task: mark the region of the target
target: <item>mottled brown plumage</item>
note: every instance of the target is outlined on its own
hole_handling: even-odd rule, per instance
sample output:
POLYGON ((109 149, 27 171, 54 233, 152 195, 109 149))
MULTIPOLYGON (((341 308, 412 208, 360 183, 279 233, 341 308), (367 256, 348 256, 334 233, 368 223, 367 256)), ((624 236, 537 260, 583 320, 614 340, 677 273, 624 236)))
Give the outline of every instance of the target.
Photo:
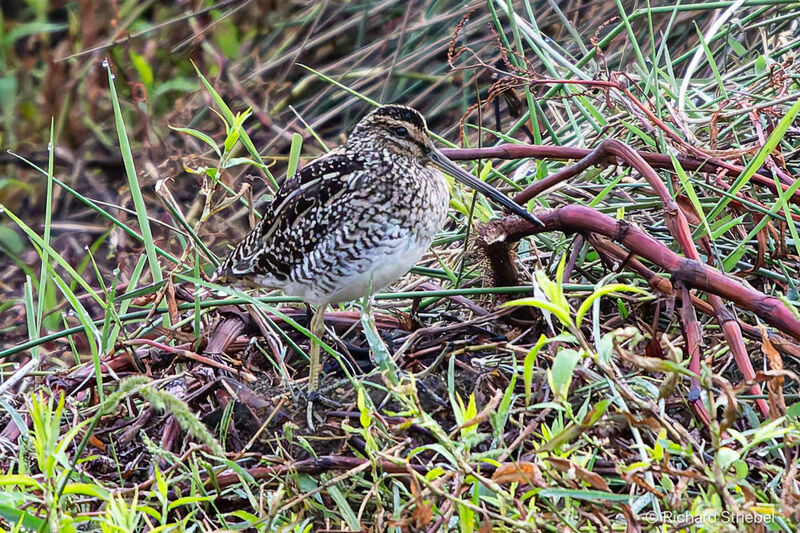
MULTIPOLYGON (((445 218, 449 200, 449 188, 441 170, 498 201, 516 213, 541 224, 538 219, 450 161, 433 146, 424 118, 418 111, 402 106, 390 105, 376 109, 359 122, 344 145, 312 162, 284 183, 257 225, 226 258, 214 276, 220 279, 243 278, 267 288, 278 289, 319 307, 311 328, 318 337, 322 332, 322 313, 327 304, 352 300, 387 286, 408 271, 427 250, 445 218)), ((314 343, 312 347, 311 389, 316 388, 316 367, 319 347, 314 343)))

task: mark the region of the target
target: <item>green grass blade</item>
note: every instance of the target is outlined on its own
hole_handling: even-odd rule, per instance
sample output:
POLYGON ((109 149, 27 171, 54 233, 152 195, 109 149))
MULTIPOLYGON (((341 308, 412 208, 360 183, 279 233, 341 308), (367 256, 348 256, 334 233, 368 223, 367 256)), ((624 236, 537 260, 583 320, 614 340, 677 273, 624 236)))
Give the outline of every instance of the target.
POLYGON ((292 137, 287 169, 286 175, 286 179, 292 178, 295 174, 298 168, 303 139, 301 135, 295 132, 292 137))
MULTIPOLYGON (((129 236, 141 242, 145 242, 143 237, 120 220, 106 211, 92 199, 86 197, 74 189, 58 178, 52 175, 52 181, 56 184, 107 220, 108 220, 121 229, 129 236)), ((41 168, 31 161, 13 152, 8 153, 21 160, 42 174, 48 176, 48 172, 41 168)), ((178 259, 162 249, 156 246, 156 251, 165 258, 174 263, 178 263, 178 259)))
POLYGON ((49 262, 52 209, 53 170, 54 164, 54 122, 51 117, 51 123, 48 148, 48 157, 47 180, 45 214, 44 230, 43 239, 45 245, 41 250, 41 256, 42 266, 40 274, 38 299, 38 303, 36 309, 36 322, 35 326, 38 338, 38 333, 42 326, 42 319, 44 312, 45 297, 48 285, 48 270, 46 266, 49 262))
MULTIPOLYGON (((778 145, 800 111, 800 100, 794 104, 780 121, 771 134, 764 145, 750 162, 740 176, 733 182, 729 191, 733 195, 737 194, 757 171, 762 167, 767 158, 778 145)), ((731 200, 730 196, 720 199, 708 214, 708 218, 713 220, 728 204, 731 200)))
POLYGON ((53 278, 56 284, 63 294, 76 314, 83 328, 89 347, 95 372, 96 384, 96 389, 101 403, 104 397, 100 355, 100 348, 102 344, 101 334, 89 314, 75 294, 58 274, 54 273, 53 278))
POLYGON ((116 91, 113 74, 107 59, 103 64, 107 70, 110 94, 114 113, 114 118, 122 157, 124 165, 144 244, 145 250, 154 282, 160 281, 162 277, 161 267, 157 257, 145 203, 141 191, 125 126, 116 91))
MULTIPOLYGON (((230 125, 236 124, 236 117, 232 110, 226 104, 223 99, 201 72, 197 66, 193 64, 197 74, 203 85, 209 93, 219 109, 226 122, 230 125)), ((239 132, 240 140, 247 150, 267 176, 276 191, 278 188, 278 183, 272 175, 260 154, 244 128, 242 127, 239 132)))
MULTIPOLYGON (((40 249, 49 248, 49 255, 63 268, 67 271, 73 279, 77 281, 98 304, 104 305, 104 300, 80 275, 75 269, 54 250, 34 231, 24 222, 12 212, 0 204, 0 213, 4 213, 16 223, 36 246, 40 249)), ((52 266, 43 264, 43 269, 45 266, 51 271, 50 274, 53 274, 52 266)))
POLYGON ((679 179, 697 214, 701 218, 702 226, 710 237, 712 233, 710 228, 702 206, 694 188, 691 183, 691 181, 675 156, 674 153, 670 152, 670 157, 679 179))

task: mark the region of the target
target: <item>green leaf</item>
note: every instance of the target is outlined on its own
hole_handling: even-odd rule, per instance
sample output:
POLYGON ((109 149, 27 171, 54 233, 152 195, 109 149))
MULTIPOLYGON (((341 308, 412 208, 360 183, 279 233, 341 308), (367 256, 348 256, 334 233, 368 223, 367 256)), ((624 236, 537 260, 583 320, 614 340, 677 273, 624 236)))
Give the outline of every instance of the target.
POLYGON ((800 418, 800 401, 789 406, 786 411, 786 416, 791 418, 796 419, 800 418))
POLYGON ((214 496, 188 496, 179 498, 169 503, 168 508, 171 511, 176 508, 180 506, 187 505, 193 503, 210 501, 214 500, 214 496))
POLYGON ((372 420, 371 414, 366 402, 365 396, 366 394, 363 386, 359 386, 358 389, 357 402, 357 406, 359 410, 360 414, 360 422, 363 428, 366 429, 370 427, 372 420))
POLYGON ((101 486, 93 483, 85 483, 78 482, 67 484, 64 489, 63 494, 73 494, 91 496, 103 500, 108 500, 111 494, 108 490, 101 486))
POLYGON ((231 17, 226 17, 216 20, 213 31, 214 41, 218 46, 220 51, 230 60, 236 59, 240 56, 239 51, 241 46, 239 30, 231 17))
POLYGON ((735 269, 739 261, 748 251, 746 247, 742 246, 736 249, 727 257, 723 261, 723 268, 725 272, 729 272, 735 269))
POLYGON ((50 530, 46 521, 30 514, 26 511, 3 505, 0 505, 0 515, 11 525, 20 524, 28 530, 49 532, 50 530))
POLYGON ((166 481, 161 471, 156 464, 154 466, 154 476, 156 481, 156 485, 158 490, 158 494, 165 499, 162 501, 166 501, 166 497, 168 493, 168 486, 166 481))
POLYGON ((516 300, 513 300, 500 305, 501 308, 515 306, 530 306, 540 308, 548 311, 555 315, 564 326, 569 327, 572 323, 570 318, 568 309, 565 310, 564 308, 545 300, 533 297, 529 297, 516 300))
POLYGON ((122 158, 143 240, 153 280, 159 282, 162 278, 162 271, 157 256, 151 230, 145 202, 141 190, 127 133, 115 87, 114 78, 110 65, 106 62, 109 86, 116 129, 122 158))
POLYGON ((26 475, 16 474, 7 474, 3 475, 0 475, 0 486, 36 487, 39 490, 44 490, 41 484, 34 478, 26 475))
POLYGON ((514 393, 517 377, 517 373, 513 373, 500 403, 495 413, 490 413, 490 420, 496 438, 501 436, 509 415, 509 409, 512 401, 515 396, 514 393))
POLYGON ((584 425, 592 426, 598 422, 602 417, 605 413, 610 405, 612 400, 609 398, 601 400, 594 405, 593 410, 589 419, 584 425))
POLYGON ((249 158, 245 157, 232 157, 227 160, 221 168, 226 169, 241 165, 251 165, 260 168, 257 162, 249 158))
POLYGON ((52 279, 75 312, 83 328, 89 346, 95 373, 95 378, 98 385, 98 396, 101 403, 104 398, 103 383, 100 356, 100 351, 102 347, 102 337, 90 315, 76 295, 57 273, 54 270, 52 279))
POLYGON ((147 88, 149 94, 149 89, 152 87, 154 78, 152 69, 143 56, 131 50, 129 53, 132 63, 138 74, 141 81, 147 88))
POLYGON ((720 467, 723 471, 728 469, 729 466, 735 461, 739 460, 740 456, 740 452, 731 448, 727 447, 722 447, 718 450, 716 459, 720 467))
POLYGON ((616 300, 617 309, 620 316, 623 320, 627 319, 629 315, 629 313, 624 301, 622 299, 618 298, 616 300))
POLYGON ((532 391, 532 387, 533 371, 537 354, 540 350, 547 342, 547 338, 545 335, 541 335, 537 342, 529 351, 525 356, 523 368, 523 379, 525 394, 525 401, 527 406, 529 404, 532 391))
MULTIPOLYGON (((458 401, 462 412, 462 421, 459 423, 462 424, 473 419, 477 414, 477 407, 474 393, 470 394, 467 406, 465 407, 460 396, 456 395, 458 401)), ((478 426, 477 424, 473 424, 461 428, 461 433, 462 439, 467 439, 471 433, 477 432, 478 426)))
POLYGON ((587 490, 552 488, 546 488, 537 493, 540 498, 565 498, 567 497, 580 500, 589 501, 599 500, 610 501, 626 502, 630 500, 631 496, 627 494, 620 494, 588 489, 587 490))
POLYGON ((736 477, 741 480, 743 480, 747 477, 749 472, 749 468, 746 462, 740 459, 741 460, 735 460, 731 465, 734 469, 736 477))
POLYGON ((14 43, 17 40, 32 35, 51 33, 68 29, 68 25, 61 23, 52 23, 41 21, 33 21, 18 25, 9 30, 0 33, 0 46, 6 47, 14 43))
POLYGON ((363 529, 344 493, 335 485, 327 487, 327 492, 335 502, 341 514, 344 518, 350 530, 355 531, 362 531, 363 529))
POLYGON ((458 521, 459 529, 462 533, 471 533, 475 530, 474 526, 475 512, 470 508, 460 503, 457 503, 457 507, 459 519, 458 521))
POLYGON ((26 249, 23 241, 19 234, 11 228, 5 225, 0 226, 0 247, 4 248, 14 255, 19 255, 26 249))
POLYGON ((687 451, 678 444, 668 439, 664 438, 660 438, 656 441, 661 445, 661 447, 672 455, 683 456, 687 455, 687 451))
POLYGON ((728 44, 739 57, 744 57, 747 53, 746 48, 736 39, 729 35, 727 41, 728 44))
POLYGON ((156 98, 165 94, 171 91, 177 91, 183 93, 195 92, 199 88, 199 84, 195 80, 186 78, 174 78, 158 84, 153 91, 153 97, 156 98))
MULTIPOLYGON (((17 179, 11 178, 0 178, 0 192, 5 188, 19 188, 27 193, 34 194, 38 191, 30 184, 17 179)), ((38 167, 33 167, 38 170, 42 173, 47 173, 38 167)), ((0 88, 2 87, 2 78, 0 78, 0 88)), ((0 98, 2 95, 1 88, 0 90, 0 98)), ((17 154, 12 154, 18 157, 17 154)))
POLYGON ((208 135, 200 131, 190 128, 185 128, 169 126, 172 130, 190 135, 202 141, 213 149, 218 157, 221 158, 222 154, 219 149, 215 141, 208 135))
MULTIPOLYGON (((42 265, 50 265, 50 233, 53 216, 53 167, 54 163, 53 150, 55 143, 54 137, 55 123, 51 117, 50 122, 50 139, 47 152, 47 192, 45 198, 44 232, 41 237, 46 246, 41 251, 39 255, 42 260, 42 265)), ((36 332, 37 338, 42 326, 42 318, 44 314, 46 304, 48 311, 56 306, 55 291, 49 277, 49 270, 43 266, 39 278, 39 299, 36 309, 36 332)), ((54 313, 49 317, 48 327, 52 329, 58 328, 58 315, 54 313)))
POLYGON ((597 289, 588 297, 582 302, 575 316, 575 326, 580 327, 583 318, 590 308, 593 302, 605 295, 615 292, 633 292, 641 294, 647 294, 646 291, 637 287, 625 284, 610 284, 597 289))
POLYGON ((238 141, 240 137, 240 128, 235 128, 228 134, 224 142, 223 148, 225 153, 229 153, 238 141))
MULTIPOLYGON (((231 110, 227 105, 219 94, 203 75, 193 62, 193 65, 201 82, 209 93, 219 109, 227 124, 235 124, 236 118, 231 110)), ((264 163, 263 159, 250 138, 244 130, 242 130, 241 139, 243 144, 251 156, 260 166, 263 169, 274 188, 278 190, 278 185, 268 168, 264 163)))
POLYGON ((761 53, 755 61, 754 65, 754 69, 757 74, 762 75, 766 73, 767 67, 767 59, 765 55, 761 53))
POLYGON ((713 240, 717 239, 723 235, 733 227, 743 222, 745 215, 733 218, 729 215, 715 222, 715 223, 712 227, 712 232, 711 236, 713 240))
POLYGON ((0 76, 0 100, 4 102, 12 102, 16 99, 18 88, 18 84, 16 76, 0 76))
POLYGON ((555 396, 563 401, 567 398, 568 393, 571 382, 574 369, 581 357, 581 353, 571 348, 566 348, 559 351, 554 360, 552 366, 547 373, 548 383, 555 396))
MULTIPOLYGON (((300 489, 303 493, 307 493, 315 491, 319 487, 317 479, 313 476, 306 474, 301 474, 297 476, 297 482, 300 489)), ((317 492, 314 497, 318 502, 322 503, 321 495, 317 492)))

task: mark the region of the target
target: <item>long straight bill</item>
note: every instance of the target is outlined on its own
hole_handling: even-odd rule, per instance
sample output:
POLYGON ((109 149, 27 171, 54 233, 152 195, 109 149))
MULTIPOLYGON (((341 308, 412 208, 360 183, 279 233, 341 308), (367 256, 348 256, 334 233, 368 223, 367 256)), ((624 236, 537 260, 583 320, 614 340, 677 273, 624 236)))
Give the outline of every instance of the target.
POLYGON ((434 165, 463 184, 479 192, 487 197, 504 206, 514 213, 527 220, 544 228, 544 223, 534 215, 496 189, 467 172, 449 159, 437 149, 433 149, 428 156, 434 165))

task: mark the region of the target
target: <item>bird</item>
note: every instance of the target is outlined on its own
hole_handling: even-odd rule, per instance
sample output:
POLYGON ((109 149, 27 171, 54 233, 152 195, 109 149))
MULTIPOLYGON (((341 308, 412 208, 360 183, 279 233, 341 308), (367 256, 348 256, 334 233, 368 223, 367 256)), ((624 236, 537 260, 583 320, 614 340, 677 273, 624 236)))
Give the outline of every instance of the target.
POLYGON ((267 289, 280 290, 287 296, 294 296, 315 307, 310 326, 311 336, 308 391, 315 392, 319 384, 319 340, 324 334, 324 310, 330 305, 367 297, 391 284, 411 269, 428 250, 446 218, 450 193, 445 174, 504 206, 509 210, 535 224, 543 226, 541 220, 497 190, 452 162, 434 144, 423 115, 415 109, 400 105, 383 105, 368 114, 357 123, 344 144, 314 160, 283 182, 256 225, 230 252, 212 276, 212 281, 227 282, 244 281, 267 289))

